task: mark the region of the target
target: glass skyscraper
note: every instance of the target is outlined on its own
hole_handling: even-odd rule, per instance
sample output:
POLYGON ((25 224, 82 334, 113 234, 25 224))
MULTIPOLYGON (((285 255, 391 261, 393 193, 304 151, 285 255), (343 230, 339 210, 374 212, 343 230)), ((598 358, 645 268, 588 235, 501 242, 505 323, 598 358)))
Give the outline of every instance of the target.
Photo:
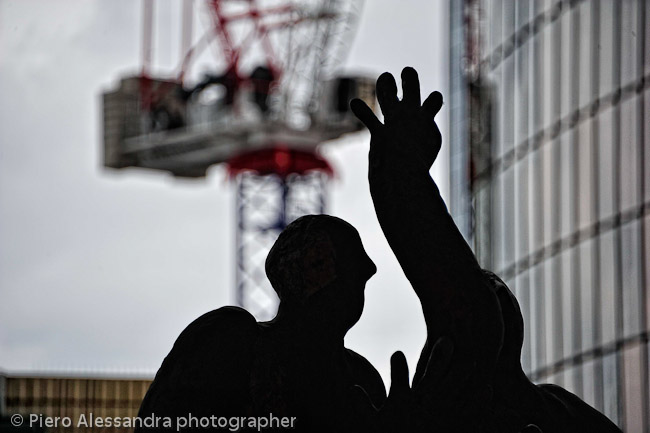
POLYGON ((451 0, 451 66, 450 125, 451 211, 483 266, 499 274, 518 297, 524 318, 526 331, 522 361, 526 372, 536 383, 556 383, 582 397, 629 433, 650 431, 648 332, 650 328, 650 268, 647 264, 650 252, 650 0, 588 0, 578 1, 536 0, 451 0))

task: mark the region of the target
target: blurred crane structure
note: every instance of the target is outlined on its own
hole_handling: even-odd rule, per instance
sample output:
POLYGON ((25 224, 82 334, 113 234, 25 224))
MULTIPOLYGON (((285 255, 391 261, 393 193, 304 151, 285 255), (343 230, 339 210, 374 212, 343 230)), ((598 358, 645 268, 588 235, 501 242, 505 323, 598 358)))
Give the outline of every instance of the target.
POLYGON ((277 307, 277 298, 265 277, 264 262, 267 252, 281 230, 294 219, 304 214, 324 212, 324 188, 333 171, 318 151, 319 145, 362 128, 347 107, 349 100, 358 96, 374 107, 374 80, 367 77, 336 77, 334 73, 350 43, 359 6, 354 0, 183 0, 180 18, 180 52, 178 65, 174 71, 154 64, 153 37, 172 28, 153 28, 159 10, 170 5, 159 0, 143 0, 142 69, 138 75, 122 77, 118 88, 104 93, 104 166, 113 168, 138 167, 165 171, 179 177, 203 177, 211 165, 225 163, 236 187, 236 301, 262 321, 271 318, 277 307))

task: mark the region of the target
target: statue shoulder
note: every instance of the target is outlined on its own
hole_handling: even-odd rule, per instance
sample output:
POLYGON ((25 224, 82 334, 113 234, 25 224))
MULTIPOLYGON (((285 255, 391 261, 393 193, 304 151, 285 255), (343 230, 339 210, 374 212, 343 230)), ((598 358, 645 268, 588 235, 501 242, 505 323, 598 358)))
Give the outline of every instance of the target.
POLYGON ((246 343, 251 338, 255 338, 260 330, 254 317, 248 312, 242 308, 231 306, 227 306, 206 313, 196 319, 192 322, 181 332, 174 345, 174 349, 180 348, 187 349, 187 347, 198 343, 207 343, 212 342, 222 344, 228 340, 238 341, 242 338, 246 339, 242 343, 246 343))
POLYGON ((546 394, 547 400, 554 409, 554 416, 559 416, 564 425, 573 427, 573 431, 587 431, 601 433, 623 433, 610 419, 592 407, 574 394, 559 386, 551 384, 542 384, 537 387, 546 394))
POLYGON ((223 307, 204 314, 192 322, 182 331, 161 366, 141 405, 140 416, 146 416, 152 413, 179 416, 186 413, 211 415, 217 411, 220 415, 233 414, 238 415, 243 413, 249 397, 248 382, 260 329, 254 317, 243 309, 235 307, 223 307))
POLYGON ((194 364, 197 359, 217 365, 230 364, 237 365, 246 357, 252 355, 253 347, 259 335, 260 329, 254 317, 243 308, 229 306, 217 309, 204 314, 189 324, 181 333, 175 342, 171 351, 164 361, 161 370, 165 368, 165 364, 171 363, 175 364, 188 362, 194 364))

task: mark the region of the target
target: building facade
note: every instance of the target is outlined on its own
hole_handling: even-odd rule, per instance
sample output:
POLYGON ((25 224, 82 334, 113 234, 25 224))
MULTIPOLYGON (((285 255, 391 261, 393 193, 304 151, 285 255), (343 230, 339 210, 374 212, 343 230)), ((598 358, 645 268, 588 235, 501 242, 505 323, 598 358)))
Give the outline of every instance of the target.
MULTIPOLYGON (((70 432, 89 433, 93 432, 114 433, 124 433, 133 431, 125 418, 132 419, 137 416, 140 405, 152 381, 151 379, 129 378, 100 378, 78 377, 38 376, 0 375, 0 416, 4 419, 16 414, 23 415, 20 427, 27 431, 70 432), (109 419, 113 426, 97 425, 98 418, 103 422, 109 419), (45 425, 49 421, 54 422, 58 418, 56 425, 45 425), (117 418, 121 425, 115 426, 117 418), (69 419, 70 425, 64 425, 69 419)), ((14 418, 11 423, 16 427, 14 418)))
POLYGON ((649 346, 650 220, 650 4, 648 0, 469 0, 451 2, 451 116, 451 210, 484 266, 500 274, 518 298, 525 321, 525 338, 522 359, 526 373, 536 382, 556 383, 576 393, 628 432, 650 432, 649 346))

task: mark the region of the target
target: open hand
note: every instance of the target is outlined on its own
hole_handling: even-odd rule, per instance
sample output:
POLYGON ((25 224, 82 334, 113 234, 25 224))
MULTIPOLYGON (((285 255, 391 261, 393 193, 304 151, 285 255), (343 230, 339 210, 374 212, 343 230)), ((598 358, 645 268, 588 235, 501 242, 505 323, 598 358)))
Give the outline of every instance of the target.
POLYGON ((419 79, 416 71, 410 67, 405 67, 401 75, 402 81, 403 97, 400 102, 397 97, 397 88, 395 80, 389 72, 384 73, 378 78, 376 86, 378 101, 384 116, 384 125, 380 122, 372 111, 364 102, 359 99, 352 100, 350 105, 353 112, 360 121, 364 123, 371 133, 371 139, 370 160, 371 164, 380 164, 384 162, 396 162, 396 158, 410 162, 417 162, 424 165, 428 170, 436 159, 441 146, 441 134, 434 121, 434 117, 442 106, 442 95, 438 92, 434 92, 421 104, 419 79))

